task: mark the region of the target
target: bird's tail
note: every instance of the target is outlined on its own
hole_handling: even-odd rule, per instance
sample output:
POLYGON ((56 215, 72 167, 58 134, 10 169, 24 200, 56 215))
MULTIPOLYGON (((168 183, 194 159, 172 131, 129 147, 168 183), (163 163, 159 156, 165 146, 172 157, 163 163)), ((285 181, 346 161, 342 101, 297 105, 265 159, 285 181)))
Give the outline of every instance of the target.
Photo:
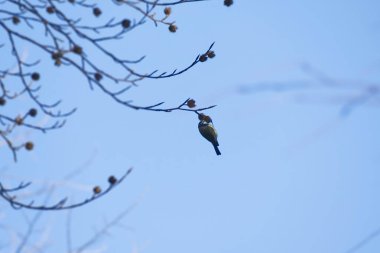
POLYGON ((215 150, 217 155, 221 155, 221 153, 219 149, 217 144, 213 144, 215 150))

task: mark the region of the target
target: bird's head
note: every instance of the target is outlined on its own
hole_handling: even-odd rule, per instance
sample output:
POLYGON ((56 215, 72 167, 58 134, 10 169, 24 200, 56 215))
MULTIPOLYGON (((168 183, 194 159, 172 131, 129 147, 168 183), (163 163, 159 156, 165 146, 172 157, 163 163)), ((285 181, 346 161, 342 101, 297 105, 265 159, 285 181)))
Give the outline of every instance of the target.
POLYGON ((211 117, 202 113, 200 113, 199 115, 198 113, 198 118, 202 123, 202 121, 206 123, 204 124, 211 123, 212 123, 212 121, 211 117))

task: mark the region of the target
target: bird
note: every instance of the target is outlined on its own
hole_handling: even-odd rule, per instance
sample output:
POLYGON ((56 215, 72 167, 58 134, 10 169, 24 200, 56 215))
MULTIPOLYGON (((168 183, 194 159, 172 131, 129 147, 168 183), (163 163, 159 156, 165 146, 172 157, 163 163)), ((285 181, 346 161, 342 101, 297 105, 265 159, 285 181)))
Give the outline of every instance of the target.
POLYGON ((217 155, 221 155, 221 153, 218 147, 219 145, 217 138, 217 132, 213 125, 211 118, 207 117, 206 119, 201 119, 198 125, 199 132, 200 132, 202 136, 210 142, 211 142, 214 148, 217 155))

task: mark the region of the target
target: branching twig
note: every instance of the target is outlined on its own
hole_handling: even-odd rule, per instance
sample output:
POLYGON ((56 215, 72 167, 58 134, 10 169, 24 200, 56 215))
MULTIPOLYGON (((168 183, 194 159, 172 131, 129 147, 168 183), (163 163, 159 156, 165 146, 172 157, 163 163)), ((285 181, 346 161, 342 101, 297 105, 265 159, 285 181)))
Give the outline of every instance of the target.
POLYGON ((96 187, 94 188, 94 192, 93 196, 82 201, 78 203, 70 204, 66 205, 68 198, 64 198, 57 203, 52 205, 35 205, 33 200, 29 203, 25 203, 17 200, 17 197, 14 195, 10 195, 16 192, 20 191, 31 185, 31 183, 20 183, 18 187, 12 188, 5 188, 0 182, 0 196, 10 204, 14 209, 18 209, 22 208, 34 210, 53 211, 72 209, 85 205, 107 194, 118 185, 122 183, 125 178, 132 172, 132 168, 129 168, 121 178, 117 180, 113 177, 109 177, 109 186, 105 191, 101 191, 100 188, 96 187))
POLYGON ((349 115, 352 111, 368 102, 378 102, 374 105, 380 105, 380 83, 376 83, 357 81, 340 80, 329 76, 309 65, 303 67, 303 71, 313 79, 309 80, 298 80, 283 82, 268 82, 258 83, 251 85, 239 86, 239 93, 246 94, 266 92, 289 92, 287 93, 303 92, 302 95, 297 96, 298 100, 305 102, 315 101, 318 96, 318 92, 324 92, 329 91, 329 94, 333 92, 339 94, 338 97, 330 94, 319 95, 326 99, 321 99, 322 102, 333 102, 341 104, 340 115, 344 117, 349 115))
POLYGON ((79 253, 80 253, 87 249, 87 248, 95 243, 108 232, 109 229, 120 223, 121 220, 128 214, 133 210, 136 205, 137 204, 134 204, 128 208, 118 215, 113 219, 109 222, 106 223, 102 229, 97 232, 89 239, 75 250, 72 252, 79 253))
MULTIPOLYGON (((116 0, 105 3, 86 0, 74 1, 38 0, 38 2, 27 0, 11 0, 0 2, 0 32, 4 39, 0 45, 1 55, 9 55, 16 65, 13 71, 8 68, 0 69, 0 107, 4 107, 9 101, 26 97, 35 105, 34 112, 37 111, 55 121, 49 126, 39 126, 32 122, 16 122, 17 115, 8 115, 2 111, 0 115, 0 136, 11 151, 15 161, 17 160, 16 152, 27 143, 14 144, 13 135, 14 130, 18 125, 44 132, 61 128, 65 124, 65 119, 74 113, 76 108, 64 112, 60 111, 61 99, 49 104, 45 102, 38 96, 43 85, 37 85, 45 74, 42 70, 37 71, 42 62, 52 62, 57 68, 58 73, 63 68, 78 72, 82 75, 91 88, 98 88, 116 102, 129 108, 159 112, 171 112, 176 110, 196 112, 212 108, 212 106, 195 110, 186 108, 182 105, 175 107, 162 108, 163 102, 157 104, 145 106, 137 105, 124 98, 125 93, 144 79, 159 79, 173 77, 184 73, 192 68, 197 64, 215 56, 212 50, 214 43, 203 53, 199 55, 186 67, 168 72, 155 70, 148 73, 141 73, 134 67, 143 60, 145 56, 135 59, 125 59, 104 42, 123 39, 126 34, 139 27, 147 21, 151 21, 155 26, 162 25, 167 26, 171 32, 176 32, 177 28, 174 21, 169 21, 172 12, 169 6, 194 2, 200 2, 205 0, 152 1, 142 0, 116 0), (123 16, 126 11, 115 13, 108 19, 98 18, 107 14, 107 5, 114 5, 121 10, 133 10, 139 19, 123 16), (38 58, 29 62, 22 58, 20 45, 30 46, 30 52, 42 51, 42 58, 41 54, 29 56, 38 58), (72 14, 71 10, 82 13, 81 17, 72 14), (156 14, 156 9, 164 9, 161 15, 156 14), (104 60, 111 63, 104 67, 104 60), (112 88, 113 84, 118 84, 117 89, 112 88), (19 82, 19 86, 13 84, 19 82)), ((27 113, 32 108, 26 108, 27 113)))

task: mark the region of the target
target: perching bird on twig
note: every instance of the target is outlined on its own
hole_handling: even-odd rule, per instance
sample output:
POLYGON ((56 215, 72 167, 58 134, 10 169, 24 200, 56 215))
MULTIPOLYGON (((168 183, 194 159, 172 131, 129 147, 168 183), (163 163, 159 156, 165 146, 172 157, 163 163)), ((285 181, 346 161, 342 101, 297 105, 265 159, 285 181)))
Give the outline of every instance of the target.
POLYGON ((218 147, 219 145, 217 138, 217 132, 213 125, 212 121, 210 117, 203 114, 199 114, 199 117, 200 121, 198 125, 199 132, 200 132, 202 136, 210 142, 211 142, 215 150, 217 155, 221 155, 221 153, 218 147))

